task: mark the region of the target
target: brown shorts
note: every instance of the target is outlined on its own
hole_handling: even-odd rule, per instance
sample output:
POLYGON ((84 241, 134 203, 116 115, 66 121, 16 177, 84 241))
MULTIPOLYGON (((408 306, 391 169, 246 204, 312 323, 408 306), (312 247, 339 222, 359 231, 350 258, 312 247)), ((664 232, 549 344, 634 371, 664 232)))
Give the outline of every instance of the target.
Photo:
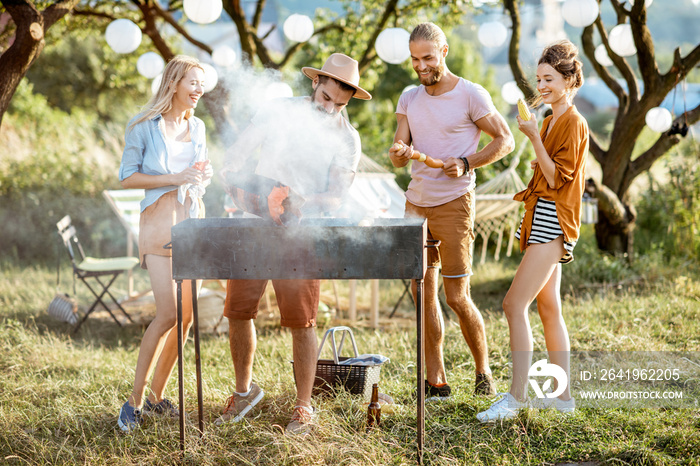
MULTIPOLYGON (((163 195, 155 202, 141 212, 139 226, 139 238, 138 245, 141 268, 147 269, 144 256, 148 254, 161 256, 172 257, 171 249, 166 249, 162 247, 171 241, 171 227, 188 218, 191 203, 191 199, 188 195, 184 205, 179 202, 177 198, 178 190, 173 190, 163 195)), ((204 205, 200 202, 200 218, 204 218, 204 205)))
POLYGON ((428 238, 441 241, 439 248, 428 248, 427 266, 441 268, 443 277, 456 278, 472 275, 472 246, 475 238, 474 229, 475 197, 473 190, 464 195, 445 204, 432 207, 419 207, 407 201, 405 208, 405 218, 413 217, 424 218, 428 220, 428 238))
MULTIPOLYGON (((281 325, 290 328, 300 328, 315 327, 320 295, 320 280, 273 280, 272 282, 281 316, 281 325)), ((224 308, 224 316, 230 319, 237 320, 255 319, 258 312, 259 303, 265 291, 267 280, 228 280, 226 298, 224 308)))

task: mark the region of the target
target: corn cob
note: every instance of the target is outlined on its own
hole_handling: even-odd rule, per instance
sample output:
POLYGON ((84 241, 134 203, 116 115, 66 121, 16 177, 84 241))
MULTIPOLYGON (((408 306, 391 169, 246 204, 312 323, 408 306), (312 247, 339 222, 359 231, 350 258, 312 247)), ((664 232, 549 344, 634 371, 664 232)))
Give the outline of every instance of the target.
POLYGON ((531 117, 531 115, 528 107, 524 100, 521 97, 517 102, 518 109, 521 119, 525 121, 529 121, 531 117))

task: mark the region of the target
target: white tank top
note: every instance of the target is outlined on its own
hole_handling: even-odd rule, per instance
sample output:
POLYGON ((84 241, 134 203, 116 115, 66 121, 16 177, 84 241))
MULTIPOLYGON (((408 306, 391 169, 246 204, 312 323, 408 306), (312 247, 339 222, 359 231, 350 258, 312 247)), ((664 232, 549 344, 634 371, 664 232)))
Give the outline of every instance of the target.
POLYGON ((171 173, 179 173, 183 171, 191 165, 195 156, 195 149, 192 141, 183 142, 165 138, 166 146, 168 154, 168 163, 171 173))

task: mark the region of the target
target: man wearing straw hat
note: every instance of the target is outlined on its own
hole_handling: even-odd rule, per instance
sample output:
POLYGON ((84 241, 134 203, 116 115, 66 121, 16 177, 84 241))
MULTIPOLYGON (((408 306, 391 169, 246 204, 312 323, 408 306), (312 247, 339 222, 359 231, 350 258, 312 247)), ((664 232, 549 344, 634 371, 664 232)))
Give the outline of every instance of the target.
MULTIPOLYGON (((321 69, 305 67, 301 70, 312 82, 312 96, 277 99, 260 109, 228 153, 223 176, 252 170, 255 174, 282 184, 304 200, 299 212, 302 217, 326 216, 339 207, 353 180, 361 156, 360 135, 341 113, 352 98, 369 100, 372 96, 359 86, 359 70, 357 61, 343 54, 335 53, 330 55, 321 69), (258 159, 252 157, 259 150, 258 159)), ((317 358, 316 316, 319 304, 320 280, 272 280, 281 316, 281 325, 291 329, 297 396, 291 419, 286 428, 286 433, 306 435, 312 431, 315 419, 311 398, 317 358)), ((254 323, 260 300, 267 284, 267 280, 228 280, 224 314, 229 320, 229 337, 235 375, 235 391, 228 399, 222 414, 216 421, 217 425, 241 420, 263 397, 263 390, 252 381, 253 360, 256 347, 256 332, 254 323)))

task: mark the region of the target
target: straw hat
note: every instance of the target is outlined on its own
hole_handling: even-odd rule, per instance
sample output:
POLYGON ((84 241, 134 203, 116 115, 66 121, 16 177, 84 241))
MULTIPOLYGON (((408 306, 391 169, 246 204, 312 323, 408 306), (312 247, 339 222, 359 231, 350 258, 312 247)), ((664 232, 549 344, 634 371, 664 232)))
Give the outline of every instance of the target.
POLYGON ((331 77, 356 89, 356 92, 353 97, 364 100, 371 100, 371 95, 359 86, 359 67, 357 61, 346 55, 339 53, 332 53, 328 58, 320 70, 310 67, 303 67, 302 71, 305 75, 313 80, 316 77, 321 75, 331 77))

